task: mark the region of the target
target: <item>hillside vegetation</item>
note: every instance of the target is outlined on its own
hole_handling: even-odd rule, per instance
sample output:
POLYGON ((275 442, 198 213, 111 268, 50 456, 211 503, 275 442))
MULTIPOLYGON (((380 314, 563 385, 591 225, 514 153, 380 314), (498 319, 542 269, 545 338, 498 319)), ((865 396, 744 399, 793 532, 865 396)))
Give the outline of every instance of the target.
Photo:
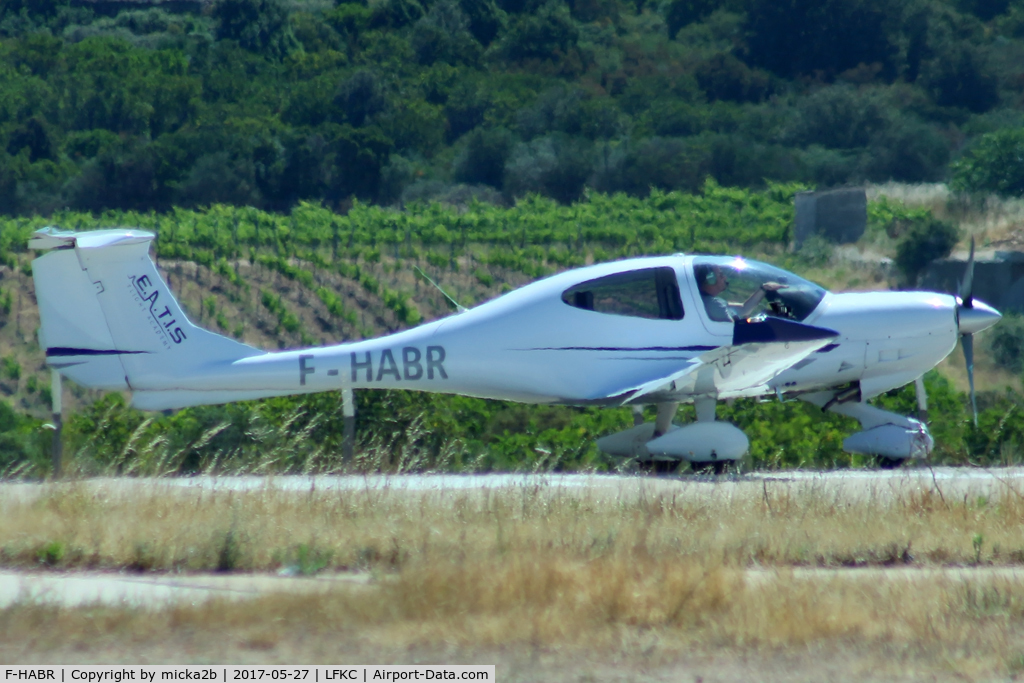
POLYGON ((946 180, 956 159, 955 180, 963 189, 1020 193, 1024 164, 1014 151, 1024 135, 1020 105, 1024 84, 1024 6, 1014 0, 546 0, 225 0, 172 3, 68 0, 3 0, 0 13, 0 209, 9 214, 48 213, 65 207, 84 211, 166 209, 225 203, 282 211, 308 200, 344 211, 354 199, 389 205, 430 198, 506 202, 534 191, 569 204, 587 188, 645 196, 652 188, 697 191, 708 175, 724 186, 764 186, 765 180, 823 185, 863 182, 946 180))

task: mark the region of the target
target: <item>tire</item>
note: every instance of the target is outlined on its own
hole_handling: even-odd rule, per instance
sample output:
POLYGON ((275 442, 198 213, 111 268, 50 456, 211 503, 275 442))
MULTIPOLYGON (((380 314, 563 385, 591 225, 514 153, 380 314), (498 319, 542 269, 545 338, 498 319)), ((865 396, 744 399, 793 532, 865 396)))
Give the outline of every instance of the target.
POLYGON ((650 460, 652 461, 641 461, 638 463, 640 470, 648 474, 659 475, 667 475, 676 474, 682 463, 681 461, 650 460))
POLYGON ((691 468, 694 474, 708 474, 721 475, 725 473, 727 468, 731 463, 727 460, 720 461, 690 462, 691 468))
POLYGON ((903 463, 905 459, 892 458, 885 456, 876 456, 876 460, 878 468, 884 470, 891 470, 898 469, 903 463))

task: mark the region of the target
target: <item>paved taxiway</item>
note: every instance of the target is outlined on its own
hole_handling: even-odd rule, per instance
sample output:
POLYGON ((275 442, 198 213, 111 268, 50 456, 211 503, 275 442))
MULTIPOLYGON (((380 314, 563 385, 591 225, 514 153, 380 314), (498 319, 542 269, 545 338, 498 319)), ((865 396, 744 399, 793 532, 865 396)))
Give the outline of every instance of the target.
POLYGON ((182 603, 195 604, 215 598, 233 600, 257 597, 277 593, 304 594, 364 586, 370 576, 359 574, 339 574, 316 577, 301 577, 243 574, 154 574, 95 572, 76 572, 72 573, 0 571, 0 608, 23 602, 53 604, 71 607, 95 604, 151 607, 182 603))
POLYGON ((77 487, 95 495, 123 495, 272 490, 297 493, 324 492, 382 491, 420 493, 450 493, 519 488, 542 491, 615 496, 646 495, 664 493, 700 497, 709 495, 726 496, 752 491, 811 490, 838 496, 884 496, 926 490, 953 496, 1013 494, 1024 495, 1024 467, 992 468, 914 467, 894 470, 854 470, 760 472, 719 476, 693 475, 671 476, 649 476, 602 474, 458 474, 282 476, 204 476, 173 478, 98 478, 52 484, 46 483, 0 482, 0 512, 6 502, 23 503, 63 487, 77 487))
MULTIPOLYGON (((213 599, 241 600, 276 594, 307 594, 341 590, 356 590, 373 584, 371 575, 363 573, 321 575, 316 577, 303 577, 261 574, 141 574, 102 572, 76 572, 72 573, 0 571, 0 609, 19 603, 37 603, 73 607, 99 604, 111 606, 160 607, 182 604, 194 605, 213 599)), ((920 581, 933 579, 1012 582, 1024 582, 1024 567, 864 567, 860 568, 798 568, 746 570, 746 583, 751 586, 765 583, 784 573, 796 579, 819 581, 840 580, 876 584, 880 581, 920 581)))

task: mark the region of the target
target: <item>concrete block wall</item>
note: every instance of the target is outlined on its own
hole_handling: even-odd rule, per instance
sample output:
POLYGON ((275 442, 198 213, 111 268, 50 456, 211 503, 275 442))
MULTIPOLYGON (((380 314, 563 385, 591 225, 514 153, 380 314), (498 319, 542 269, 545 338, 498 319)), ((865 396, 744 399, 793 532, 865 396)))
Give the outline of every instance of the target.
POLYGON ((795 198, 795 226, 794 235, 797 248, 812 235, 819 235, 833 243, 854 243, 864 234, 867 222, 867 200, 864 188, 844 188, 832 190, 798 193, 795 198))
MULTIPOLYGON (((975 259, 974 296, 1002 312, 1013 312, 1024 313, 1024 252, 996 251, 993 255, 975 259)), ((921 280, 921 289, 925 290, 956 294, 966 269, 966 260, 949 258, 935 261, 929 266, 921 280)))

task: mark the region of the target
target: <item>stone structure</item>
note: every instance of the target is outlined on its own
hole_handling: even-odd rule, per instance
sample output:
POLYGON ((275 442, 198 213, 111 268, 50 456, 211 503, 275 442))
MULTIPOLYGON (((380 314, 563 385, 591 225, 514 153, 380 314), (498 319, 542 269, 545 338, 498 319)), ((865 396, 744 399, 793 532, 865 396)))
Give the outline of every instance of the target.
POLYGON ((833 243, 854 243, 864 234, 867 222, 867 204, 866 193, 863 188, 845 188, 833 190, 797 193, 795 197, 795 228, 794 235, 797 248, 812 235, 819 235, 833 243))
MULTIPOLYGON (((996 251, 976 254, 973 293, 975 297, 994 307, 1003 313, 1012 312, 1024 313, 1024 252, 1012 251, 996 251)), ((935 261, 927 269, 921 281, 921 289, 956 294, 965 272, 967 263, 965 258, 948 258, 935 261)))

